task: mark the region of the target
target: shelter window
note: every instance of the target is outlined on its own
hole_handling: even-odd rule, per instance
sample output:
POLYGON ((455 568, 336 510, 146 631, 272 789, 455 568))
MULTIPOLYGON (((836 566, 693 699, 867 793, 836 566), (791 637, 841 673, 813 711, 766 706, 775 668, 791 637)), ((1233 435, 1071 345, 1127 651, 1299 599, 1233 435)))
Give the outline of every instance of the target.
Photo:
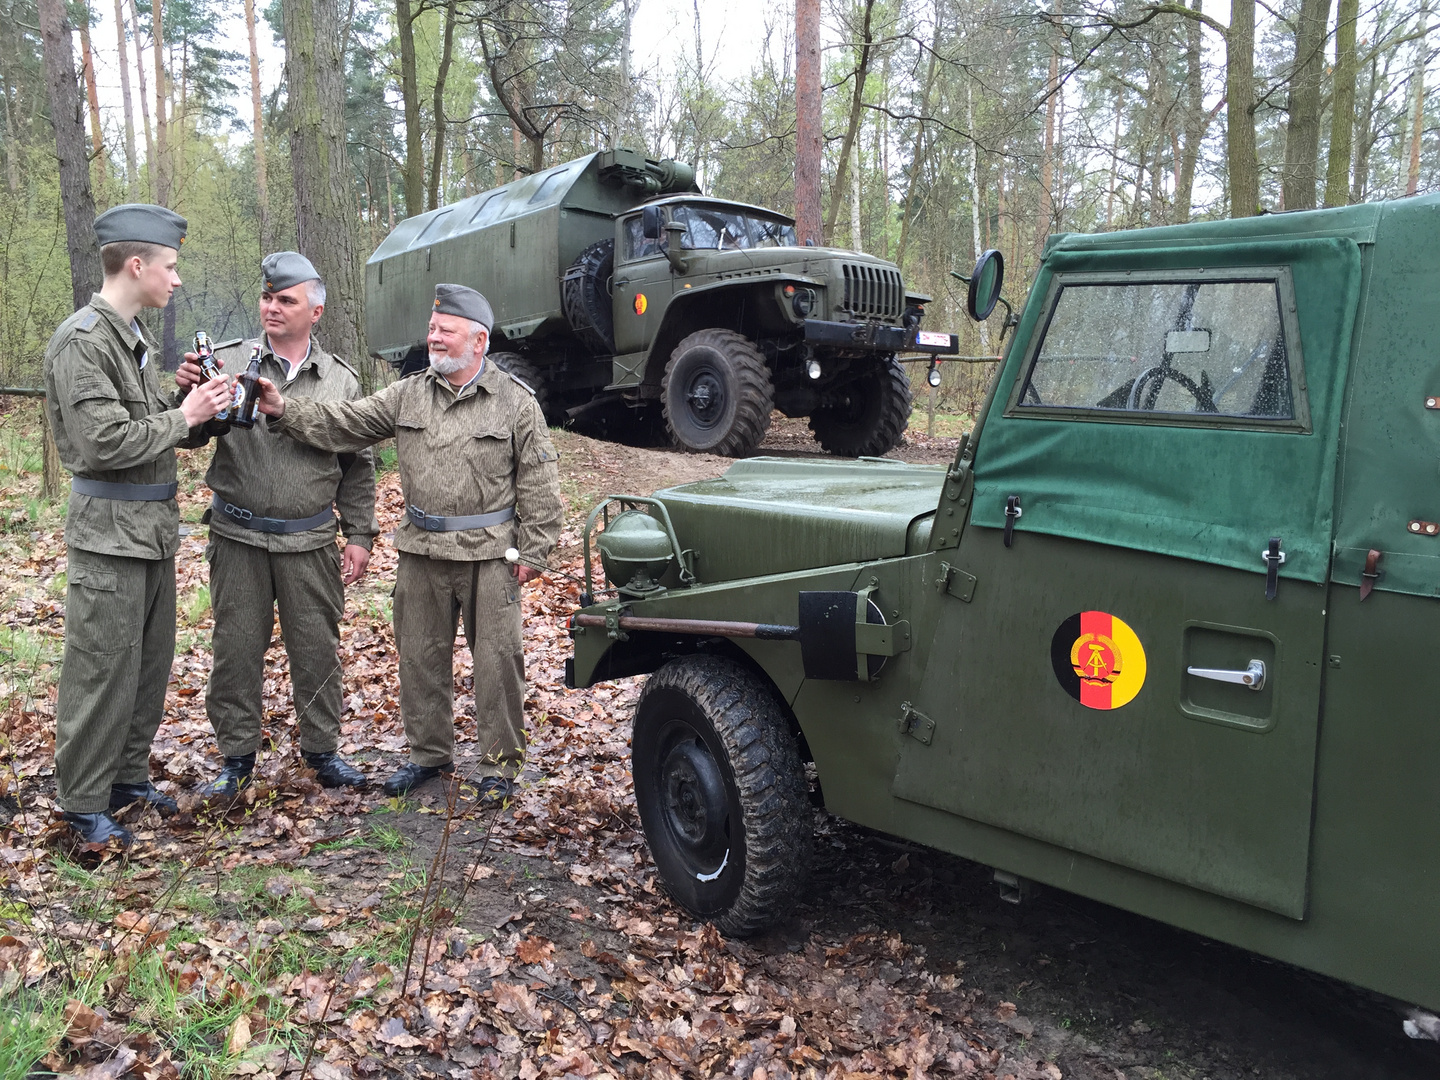
POLYGON ((1152 281, 1092 280, 1099 275, 1058 275, 1038 345, 1011 412, 1082 411, 1100 419, 1122 419, 1128 414, 1155 414, 1161 422, 1183 420, 1295 421, 1297 389, 1292 382, 1296 334, 1285 313, 1289 287, 1288 273, 1272 272, 1260 280, 1185 271, 1152 281))

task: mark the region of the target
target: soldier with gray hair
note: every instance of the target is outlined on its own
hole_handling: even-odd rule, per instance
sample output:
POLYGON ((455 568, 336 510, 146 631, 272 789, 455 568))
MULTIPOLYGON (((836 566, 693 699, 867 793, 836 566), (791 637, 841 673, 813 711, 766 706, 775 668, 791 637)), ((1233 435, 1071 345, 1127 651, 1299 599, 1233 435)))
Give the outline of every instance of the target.
POLYGON ((562 515, 556 454, 533 390, 486 358, 493 316, 484 296, 467 286, 439 284, 428 328, 429 369, 359 401, 311 401, 283 396, 272 380, 261 380, 260 411, 271 417, 271 428, 333 453, 351 452, 394 436, 407 517, 394 536, 399 555, 394 600, 394 622, 399 654, 402 717, 410 750, 409 761, 384 784, 385 793, 397 796, 454 767, 453 648, 459 622, 472 652, 481 799, 502 800, 509 795, 524 752, 523 713, 524 679, 519 586, 537 573, 525 564, 542 564, 558 537, 562 515), (512 567, 502 556, 511 545, 519 549, 522 562, 512 567))
MULTIPOLYGON (((250 781, 262 737, 263 663, 270 642, 277 608, 289 665, 300 753, 325 787, 364 786, 367 777, 338 754, 343 679, 337 656, 345 587, 364 574, 375 532, 373 456, 368 448, 338 454, 279 437, 263 420, 250 429, 234 427, 218 440, 206 481, 215 496, 205 518, 211 529, 207 552, 214 619, 213 666, 205 704, 224 761, 219 777, 201 791, 205 795, 232 797, 250 781), (336 545, 337 515, 345 549, 336 545)), ((343 401, 361 397, 358 374, 346 361, 323 350, 312 334, 324 311, 325 288, 313 263, 297 252, 279 252, 264 257, 259 308, 263 331, 259 340, 230 343, 217 349, 216 360, 238 374, 256 345, 261 349, 260 371, 292 392, 314 400, 343 401)), ((175 378, 181 387, 197 383, 202 375, 191 354, 175 378)))

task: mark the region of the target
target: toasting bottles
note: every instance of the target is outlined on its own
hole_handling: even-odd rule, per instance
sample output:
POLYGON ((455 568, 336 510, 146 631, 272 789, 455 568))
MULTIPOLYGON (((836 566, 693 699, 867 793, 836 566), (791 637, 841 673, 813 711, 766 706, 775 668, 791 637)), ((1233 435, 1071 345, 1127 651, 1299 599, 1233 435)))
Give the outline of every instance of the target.
POLYGON ((258 383, 260 372, 261 344, 257 343, 252 347, 251 356, 246 370, 236 383, 235 404, 231 421, 235 427, 252 428, 257 420, 260 390, 258 383))

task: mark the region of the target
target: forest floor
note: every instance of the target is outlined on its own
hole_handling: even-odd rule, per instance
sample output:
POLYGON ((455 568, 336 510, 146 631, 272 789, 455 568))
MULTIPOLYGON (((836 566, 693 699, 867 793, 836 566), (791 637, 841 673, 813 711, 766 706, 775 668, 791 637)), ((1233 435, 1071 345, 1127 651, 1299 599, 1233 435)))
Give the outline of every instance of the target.
MULTIPOLYGON (((629 1076, 1075 1078, 1079 1080, 1325 1080, 1360 1076, 1435 1077, 1440 1047, 1404 1040, 1394 1009, 1346 987, 1062 892, 1044 892, 1015 908, 1000 901, 985 867, 902 843, 817 812, 817 850, 810 884, 789 919, 761 939, 728 941, 669 902, 657 881, 637 820, 628 771, 629 717, 641 679, 566 691, 562 674, 578 587, 558 572, 525 589, 528 761, 520 792, 505 809, 480 810, 465 774, 476 757, 471 661, 462 643, 455 651, 458 779, 400 799, 323 790, 298 759, 284 652, 276 640, 265 673, 266 745, 255 782, 232 808, 202 804, 191 793, 219 767, 204 707, 211 622, 204 564, 204 453, 182 455, 183 542, 178 557, 180 641, 151 772, 183 805, 177 818, 130 817, 139 842, 130 854, 74 849, 53 805, 54 682, 64 634, 63 510, 41 502, 31 408, 0 413, 0 999, 0 1080, 67 1072, 94 1080, 183 1076, 281 1078, 629 1076)), ((396 553, 382 536, 366 577, 348 590, 340 653, 346 705, 340 748, 378 783, 404 758, 389 600, 396 553)), ((553 567, 579 573, 578 527, 595 498, 719 475, 729 461, 557 435, 568 515, 553 567)), ((897 458, 948 461, 957 439, 912 433, 897 458)), ((763 452, 815 454, 802 422, 780 421, 763 452)), ((403 507, 393 469, 379 479, 381 531, 394 529, 403 507)))

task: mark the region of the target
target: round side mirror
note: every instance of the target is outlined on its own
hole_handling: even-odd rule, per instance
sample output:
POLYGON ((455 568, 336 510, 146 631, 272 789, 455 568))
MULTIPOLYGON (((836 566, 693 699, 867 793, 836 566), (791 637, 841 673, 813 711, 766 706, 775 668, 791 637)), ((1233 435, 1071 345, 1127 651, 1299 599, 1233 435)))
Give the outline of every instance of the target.
POLYGON ((990 316, 999 299, 1004 280, 1004 262, 1002 254, 998 250, 988 249, 980 255, 968 284, 967 311, 971 318, 982 322, 990 316))

